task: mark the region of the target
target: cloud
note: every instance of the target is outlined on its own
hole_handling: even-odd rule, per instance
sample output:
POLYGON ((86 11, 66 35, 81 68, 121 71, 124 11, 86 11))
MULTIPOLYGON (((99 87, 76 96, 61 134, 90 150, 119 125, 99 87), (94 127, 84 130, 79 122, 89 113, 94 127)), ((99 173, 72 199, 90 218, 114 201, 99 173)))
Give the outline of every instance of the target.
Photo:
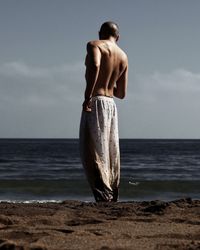
POLYGON ((51 77, 56 74, 66 74, 74 72, 83 68, 83 66, 82 62, 78 62, 73 64, 66 64, 57 66, 47 67, 42 67, 32 66, 25 63, 21 61, 15 61, 6 63, 0 65, 0 73, 1 75, 12 76, 17 76, 33 78, 42 78, 51 77))
POLYGON ((83 99, 84 83, 84 65, 79 62, 71 64, 66 64, 48 67, 41 67, 30 65, 24 62, 17 61, 15 62, 9 62, 0 65, 0 114, 1 120, 0 133, 0 137, 34 137, 38 138, 49 137, 77 137, 79 124, 81 105, 83 99))
POLYGON ((134 97, 143 101, 154 101, 159 100, 159 101, 167 99, 167 100, 175 98, 186 97, 188 98, 192 95, 199 95, 200 91, 200 74, 196 74, 186 70, 182 69, 178 69, 168 73, 155 72, 149 75, 136 75, 135 80, 131 89, 131 93, 134 97))
MULTIPOLYGON (((33 66, 21 61, 4 63, 0 65, 0 110, 1 120, 0 137, 78 137, 78 130, 85 83, 84 76, 84 66, 82 62, 46 67, 33 66)), ((151 74, 133 74, 129 76, 128 94, 126 100, 116 100, 119 112, 120 137, 133 138, 200 138, 200 132, 199 128, 200 120, 199 112, 200 106, 200 74, 188 71, 184 69, 178 69, 168 73, 158 72, 154 72, 151 74)))
POLYGON ((82 94, 80 91, 83 80, 84 70, 83 63, 78 62, 73 64, 66 64, 57 66, 47 67, 38 67, 30 65, 20 61, 13 61, 15 62, 10 62, 0 65, 0 77, 1 97, 5 100, 17 102, 24 102, 27 104, 43 105, 57 103, 63 100, 67 101, 74 96, 74 100, 77 100, 78 95, 82 94))
POLYGON ((200 75, 183 69, 178 69, 168 73, 156 72, 147 75, 135 74, 133 78, 133 82, 130 78, 127 99, 124 103, 119 103, 119 109, 121 116, 121 137, 127 137, 125 132, 129 126, 129 133, 128 137, 151 138, 200 138, 200 132, 199 128, 200 120, 199 112, 200 104, 200 75))

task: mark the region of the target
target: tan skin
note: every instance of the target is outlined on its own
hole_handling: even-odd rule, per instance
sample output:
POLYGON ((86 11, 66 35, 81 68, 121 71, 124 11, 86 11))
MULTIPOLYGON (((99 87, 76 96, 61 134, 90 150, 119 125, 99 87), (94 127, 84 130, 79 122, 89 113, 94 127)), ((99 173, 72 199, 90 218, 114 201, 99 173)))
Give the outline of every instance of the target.
POLYGON ((121 99, 125 98, 127 88, 128 76, 128 59, 125 53, 118 47, 117 42, 119 37, 110 36, 110 37, 94 41, 90 41, 87 45, 87 53, 85 61, 86 70, 85 74, 86 82, 85 96, 85 100, 83 104, 83 111, 87 112, 91 112, 90 101, 92 96, 101 95, 113 97, 114 96, 121 99))

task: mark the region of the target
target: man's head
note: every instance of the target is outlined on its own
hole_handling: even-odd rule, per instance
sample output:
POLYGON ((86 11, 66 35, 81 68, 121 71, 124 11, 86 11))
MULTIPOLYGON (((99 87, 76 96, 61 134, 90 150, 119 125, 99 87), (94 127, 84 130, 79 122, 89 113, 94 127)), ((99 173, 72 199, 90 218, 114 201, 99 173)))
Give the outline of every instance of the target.
POLYGON ((111 37, 114 37, 116 41, 119 39, 119 28, 117 24, 113 22, 109 21, 104 23, 103 23, 100 29, 99 34, 99 38, 102 39, 107 39, 111 37))

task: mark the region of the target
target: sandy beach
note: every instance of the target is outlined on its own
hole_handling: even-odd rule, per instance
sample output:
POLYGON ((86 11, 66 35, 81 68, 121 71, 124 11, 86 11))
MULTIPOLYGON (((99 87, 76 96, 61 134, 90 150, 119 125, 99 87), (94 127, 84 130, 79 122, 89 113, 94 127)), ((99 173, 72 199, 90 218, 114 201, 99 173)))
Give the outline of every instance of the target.
POLYGON ((61 203, 37 203, 33 204, 15 203, 0 203, 0 249, 33 250, 41 250, 50 249, 54 250, 71 249, 89 249, 108 250, 113 249, 117 250, 128 249, 154 249, 158 250, 163 249, 168 249, 193 250, 200 249, 200 201, 188 198, 169 202, 156 201, 140 202, 98 203, 87 203, 76 201, 64 201, 61 203))

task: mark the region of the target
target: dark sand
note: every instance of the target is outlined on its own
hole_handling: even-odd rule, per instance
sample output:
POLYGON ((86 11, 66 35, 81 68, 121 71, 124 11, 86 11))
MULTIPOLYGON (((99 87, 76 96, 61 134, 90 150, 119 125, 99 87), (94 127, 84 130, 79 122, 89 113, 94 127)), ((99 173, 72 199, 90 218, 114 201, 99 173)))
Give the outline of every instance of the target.
POLYGON ((187 199, 169 202, 154 201, 148 202, 130 202, 108 203, 86 203, 75 201, 67 201, 57 204, 53 203, 39 204, 26 204, 0 203, 0 249, 34 250, 51 249, 58 250, 69 249, 91 249, 108 250, 113 249, 117 250, 128 249, 144 250, 153 249, 157 250, 164 249, 192 250, 200 249, 200 201, 187 199))

